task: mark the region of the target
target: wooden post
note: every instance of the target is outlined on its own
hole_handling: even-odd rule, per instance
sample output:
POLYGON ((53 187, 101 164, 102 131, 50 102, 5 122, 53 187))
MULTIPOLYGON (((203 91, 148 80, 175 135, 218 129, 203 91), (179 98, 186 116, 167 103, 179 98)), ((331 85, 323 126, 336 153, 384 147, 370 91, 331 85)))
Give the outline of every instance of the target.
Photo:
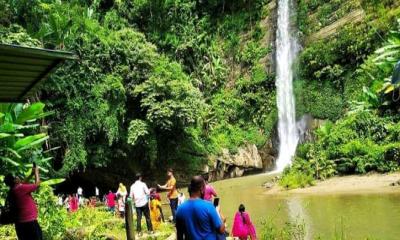
POLYGON ((133 217, 132 206, 132 202, 130 198, 129 197, 126 201, 125 208, 125 226, 126 230, 127 240, 135 240, 134 228, 133 223, 133 217))

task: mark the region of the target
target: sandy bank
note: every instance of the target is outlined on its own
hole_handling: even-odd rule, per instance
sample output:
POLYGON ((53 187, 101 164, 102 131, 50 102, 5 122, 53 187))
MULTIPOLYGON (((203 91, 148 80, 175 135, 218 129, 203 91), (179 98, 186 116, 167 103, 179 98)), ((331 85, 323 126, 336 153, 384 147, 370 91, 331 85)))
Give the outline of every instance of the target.
POLYGON ((400 193, 400 185, 391 186, 391 184, 400 180, 400 172, 395 173, 385 174, 372 174, 360 176, 361 175, 355 175, 339 177, 335 177, 322 181, 317 181, 315 185, 310 187, 290 190, 286 190, 279 186, 275 186, 268 190, 266 190, 265 194, 270 195, 300 194, 359 194, 366 193, 364 194, 375 193, 377 194, 382 193, 400 193))

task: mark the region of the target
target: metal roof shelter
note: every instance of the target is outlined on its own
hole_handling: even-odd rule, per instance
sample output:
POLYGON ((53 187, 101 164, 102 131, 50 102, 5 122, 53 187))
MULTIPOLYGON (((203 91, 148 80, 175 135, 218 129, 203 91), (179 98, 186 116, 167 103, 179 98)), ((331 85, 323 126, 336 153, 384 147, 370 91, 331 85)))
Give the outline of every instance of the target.
POLYGON ((31 95, 40 82, 47 78, 48 75, 62 62, 69 59, 77 59, 76 55, 70 52, 52 50, 19 46, 16 45, 0 44, 0 102, 20 102, 31 95))

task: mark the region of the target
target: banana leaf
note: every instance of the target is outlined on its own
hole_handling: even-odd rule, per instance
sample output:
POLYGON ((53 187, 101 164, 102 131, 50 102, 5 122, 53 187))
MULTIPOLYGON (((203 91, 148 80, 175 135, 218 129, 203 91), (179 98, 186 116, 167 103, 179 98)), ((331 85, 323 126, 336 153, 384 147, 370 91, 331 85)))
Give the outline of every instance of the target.
POLYGON ((15 132, 18 128, 18 126, 12 123, 8 122, 3 124, 0 127, 0 132, 6 133, 10 133, 15 132))
POLYGON ((0 139, 12 136, 12 134, 6 133, 0 133, 0 139))
POLYGON ((15 143, 13 148, 17 151, 21 151, 32 147, 41 143, 45 141, 49 138, 46 134, 42 133, 34 135, 25 137, 21 139, 20 139, 15 143))
POLYGON ((20 166, 20 163, 17 162, 11 159, 12 158, 4 157, 0 156, 0 160, 5 161, 3 162, 7 162, 17 167, 20 166))
POLYGON ((42 182, 43 185, 47 185, 50 186, 59 184, 65 181, 65 179, 63 178, 59 178, 55 179, 50 179, 42 182))
MULTIPOLYGON (((41 172, 48 173, 49 171, 49 170, 41 166, 37 166, 40 170, 41 172)), ((32 163, 26 163, 28 164, 24 164, 24 166, 26 169, 32 169, 33 165, 32 163)), ((30 170, 28 170, 29 173, 30 170)))
POLYGON ((21 159, 21 156, 16 152, 18 151, 14 151, 16 150, 9 148, 4 149, 8 152, 12 153, 15 157, 21 159))
POLYGON ((45 104, 40 102, 38 102, 29 106, 25 109, 24 109, 18 114, 16 119, 15 122, 19 124, 22 124, 29 120, 32 120, 37 119, 37 116, 43 113, 43 110, 45 106, 45 104))

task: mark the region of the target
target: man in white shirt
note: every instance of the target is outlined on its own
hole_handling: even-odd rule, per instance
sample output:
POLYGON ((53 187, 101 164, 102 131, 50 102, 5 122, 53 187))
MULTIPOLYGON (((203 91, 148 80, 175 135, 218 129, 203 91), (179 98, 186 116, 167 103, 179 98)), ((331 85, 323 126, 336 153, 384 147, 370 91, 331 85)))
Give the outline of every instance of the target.
POLYGON ((142 176, 139 172, 136 176, 136 182, 130 186, 130 196, 133 200, 136 209, 137 217, 137 232, 140 233, 141 231, 141 223, 142 215, 146 216, 145 217, 148 231, 153 232, 152 225, 150 218, 150 211, 148 201, 150 193, 150 192, 147 186, 143 181, 142 183, 142 176))
POLYGON ((83 194, 83 189, 79 186, 77 190, 78 199, 80 200, 82 198, 83 194))

